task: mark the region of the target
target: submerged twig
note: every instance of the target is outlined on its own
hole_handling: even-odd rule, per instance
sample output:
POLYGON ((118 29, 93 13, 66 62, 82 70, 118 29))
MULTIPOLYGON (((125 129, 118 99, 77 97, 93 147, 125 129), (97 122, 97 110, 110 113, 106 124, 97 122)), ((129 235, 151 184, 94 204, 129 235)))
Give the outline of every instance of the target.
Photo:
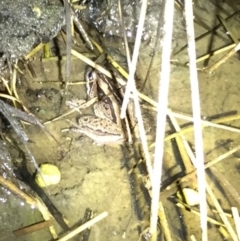
POLYGON ((48 220, 40 222, 24 227, 17 230, 13 231, 13 234, 17 237, 22 236, 27 234, 32 233, 39 230, 43 229, 52 225, 52 221, 51 220, 48 220))

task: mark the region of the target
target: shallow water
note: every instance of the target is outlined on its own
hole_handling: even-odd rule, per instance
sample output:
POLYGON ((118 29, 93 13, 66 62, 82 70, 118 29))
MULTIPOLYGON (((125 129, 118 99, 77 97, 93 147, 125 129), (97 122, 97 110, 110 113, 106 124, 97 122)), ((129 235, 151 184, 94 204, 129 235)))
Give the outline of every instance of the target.
MULTIPOLYGON (((95 146, 90 139, 84 136, 80 138, 77 134, 60 131, 69 127, 69 123, 64 119, 46 125, 47 129, 59 140, 60 146, 49 136, 38 128, 34 126, 27 127, 27 132, 32 141, 29 145, 38 163, 51 162, 58 166, 62 174, 61 182, 57 185, 49 187, 46 191, 52 201, 69 222, 70 228, 82 219, 87 208, 93 210, 94 214, 99 214, 104 211, 108 211, 109 215, 92 228, 89 241, 116 240, 138 240, 140 233, 149 226, 149 198, 142 179, 145 174, 145 169, 143 163, 130 174, 129 172, 136 164, 141 156, 138 152, 121 146, 95 146)), ((235 55, 212 74, 199 71, 199 80, 202 112, 203 118, 240 110, 239 83, 239 63, 237 57, 235 55)), ((35 113, 43 122, 57 116, 60 104, 59 81, 64 74, 64 63, 60 64, 62 71, 59 76, 59 65, 56 61, 40 64, 37 60, 33 65, 37 78, 33 80, 27 75, 23 81, 24 86, 18 89, 20 98, 26 106, 34 111, 41 107, 40 111, 35 113), (39 95, 35 96, 37 90, 44 88, 48 90, 39 95), (26 96, 26 90, 30 88, 34 91, 26 96)), ((51 237, 47 229, 16 239, 12 235, 11 231, 41 220, 41 215, 26 205, 22 206, 20 199, 9 194, 5 203, 0 203, 1 223, 0 233, 4 233, 0 240, 41 240, 50 240, 51 237)), ((173 64, 172 68, 169 99, 169 107, 174 111, 182 113, 191 114, 191 95, 188 68, 183 65, 187 60, 187 52, 184 51, 178 55, 172 57, 179 64, 173 64)), ((175 206, 173 197, 163 202, 172 231, 174 240, 188 240, 192 233, 200 240, 199 218, 192 214, 175 206)), ((219 140, 233 139, 232 147, 239 145, 239 134, 232 132, 211 127, 206 127, 203 132, 204 140, 204 151, 208 161, 214 159, 226 151, 226 148, 217 145, 219 140)), ((173 143, 166 142, 165 148, 163 184, 169 178, 173 178, 180 172, 184 171, 179 157, 176 158, 173 149, 173 143)), ((235 156, 231 156, 215 166, 238 191, 239 183, 239 159, 235 156)), ((160 57, 158 51, 143 93, 157 101, 160 57)), ((142 84, 149 66, 153 46, 143 43, 137 68, 138 86, 142 84)), ((236 205, 236 203, 226 200, 229 195, 226 191, 225 196, 216 179, 210 174, 208 180, 216 195, 224 209, 230 211, 230 205, 236 205)), ((83 81, 83 74, 86 66, 79 60, 72 60, 71 81, 83 81)), ((200 0, 195 9, 210 26, 213 21, 211 13, 215 8, 206 6, 208 11, 203 11, 200 0)), ((82 98, 86 96, 84 85, 70 86, 68 100, 73 97, 82 98)), ((198 56, 205 54, 209 39, 207 38, 197 43, 197 52, 198 56)), ((209 240, 223 240, 213 224, 209 229, 209 240)), ((154 121, 155 112, 149 111, 146 114, 150 123, 154 121)), ((202 27, 196 24, 196 37, 205 32, 202 27)), ((216 39, 214 43, 214 48, 218 48, 225 44, 222 40, 216 39)), ((174 46, 182 46, 186 43, 186 39, 181 38, 174 46)), ((187 140, 194 146, 192 132, 186 135, 187 140)), ((116 43, 105 39, 103 44, 116 47, 116 43)), ((68 119, 74 122, 79 113, 74 113, 68 119)), ((238 128, 239 120, 228 123, 238 128)), ((210 65, 218 60, 220 56, 211 58, 210 65)), ((91 109, 83 110, 83 114, 91 112, 91 109)), ((81 240, 79 236, 72 240, 81 240)), ((154 137, 154 129, 150 134, 154 137)), ((186 123, 180 120, 180 124, 186 123)), ((56 225, 57 230, 61 229, 56 225)), ((198 64, 200 69, 202 64, 198 64)))

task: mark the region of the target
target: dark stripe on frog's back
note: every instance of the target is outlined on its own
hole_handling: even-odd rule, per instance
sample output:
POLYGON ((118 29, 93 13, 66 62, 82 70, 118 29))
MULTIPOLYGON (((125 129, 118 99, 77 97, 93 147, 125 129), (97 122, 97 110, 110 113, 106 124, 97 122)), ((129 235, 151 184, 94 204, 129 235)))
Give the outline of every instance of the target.
POLYGON ((107 85, 107 92, 104 93, 103 91, 99 90, 102 95, 101 97, 106 96, 112 94, 116 100, 121 106, 122 102, 122 98, 117 87, 116 87, 113 79, 110 79, 106 76, 98 72, 99 78, 100 76, 101 81, 107 85))
POLYGON ((118 120, 119 121, 116 114, 116 111, 119 111, 119 107, 115 99, 112 99, 115 97, 108 96, 104 96, 102 100, 101 101, 105 104, 101 106, 104 108, 105 108, 105 114, 113 123, 118 124, 118 120), (110 116, 107 114, 110 110, 110 116))
MULTIPOLYGON (((99 99, 101 101, 105 104, 106 104, 106 107, 109 107, 108 111, 109 110, 110 110, 111 116, 109 117, 113 123, 118 124, 120 124, 120 121, 117 115, 120 115, 120 109, 118 103, 118 102, 115 97, 115 96, 112 91, 114 90, 109 86, 111 86, 107 78, 103 75, 99 76, 102 77, 104 77, 99 79, 99 83, 101 80, 101 84, 98 84, 97 90, 99 99), (104 86, 104 89, 100 87, 100 86, 104 86), (116 113, 117 112, 119 113, 116 113)), ((105 107, 105 105, 103 106, 105 107)), ((107 111, 107 109, 105 110, 107 111)))

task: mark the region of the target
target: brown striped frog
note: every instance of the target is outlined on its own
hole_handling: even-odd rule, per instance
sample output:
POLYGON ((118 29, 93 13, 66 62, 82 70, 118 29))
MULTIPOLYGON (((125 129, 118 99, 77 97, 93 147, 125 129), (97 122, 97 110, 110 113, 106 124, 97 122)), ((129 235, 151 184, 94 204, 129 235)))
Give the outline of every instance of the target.
POLYGON ((87 84, 87 93, 88 99, 91 99, 97 97, 98 101, 93 107, 95 115, 85 115, 78 118, 76 127, 71 128, 71 130, 78 133, 82 133, 86 135, 92 139, 95 143, 99 144, 122 143, 124 139, 124 134, 120 117, 120 104, 113 92, 113 89, 108 80, 105 76, 96 70, 89 67, 85 73, 85 77, 87 84))

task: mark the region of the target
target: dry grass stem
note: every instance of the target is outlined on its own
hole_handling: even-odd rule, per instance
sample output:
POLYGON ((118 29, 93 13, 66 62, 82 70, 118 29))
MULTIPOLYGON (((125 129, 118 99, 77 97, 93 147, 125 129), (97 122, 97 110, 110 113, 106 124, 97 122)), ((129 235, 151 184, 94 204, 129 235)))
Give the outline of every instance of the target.
POLYGON ((231 57, 239 50, 240 50, 240 43, 238 43, 232 50, 217 62, 208 69, 208 72, 211 73, 219 67, 224 63, 231 57))
POLYGON ((33 56, 40 50, 42 49, 45 44, 40 44, 34 48, 30 53, 24 56, 24 59, 27 60, 31 58, 33 56))
MULTIPOLYGON (((133 94, 133 96, 135 111, 135 115, 137 119, 139 128, 140 137, 142 145, 143 150, 145 155, 147 169, 149 174, 150 179, 152 182, 152 167, 150 155, 149 153, 147 139, 142 116, 141 111, 139 100, 137 94, 137 92, 134 77, 136 67, 137 63, 138 55, 140 47, 143 28, 146 11, 147 5, 147 0, 144 0, 142 3, 137 32, 133 53, 132 62, 130 58, 128 46, 125 35, 125 45, 127 53, 128 58, 127 58, 129 66, 130 71, 123 100, 121 111, 121 118, 125 118, 128 107, 129 98, 128 95, 130 96, 130 92, 134 93, 133 94)), ((121 11, 121 5, 120 7, 120 13, 121 11)))
POLYGON ((80 20, 72 9, 71 8, 71 13, 73 20, 74 23, 77 28, 81 34, 81 35, 85 42, 88 47, 92 50, 94 50, 94 48, 90 38, 88 35, 88 34, 83 27, 80 21, 80 20))
MULTIPOLYGON (((147 9, 147 0, 143 0, 142 2, 139 19, 136 37, 134 46, 132 59, 129 67, 129 74, 125 92, 121 110, 121 115, 120 113, 121 118, 125 118, 126 114, 126 111, 130 96, 130 93, 133 92, 134 97, 136 94, 136 87, 135 83, 134 76, 136 69, 139 52, 140 48, 142 35, 144 26, 145 17, 147 9)), ((135 101, 135 106, 137 102, 135 101)))
POLYGON ((162 229, 164 234, 165 238, 166 241, 173 241, 172 236, 171 238, 171 233, 168 223, 166 215, 164 209, 162 202, 159 202, 159 206, 158 215, 161 226, 162 229))
POLYGON ((197 240, 194 235, 191 235, 190 237, 191 241, 197 241, 197 240))
POLYGON ((163 32, 164 34, 162 42, 162 62, 159 83, 158 104, 156 138, 156 146, 154 154, 153 177, 151 181, 152 185, 152 194, 151 209, 150 228, 150 232, 156 239, 157 221, 157 215, 159 206, 160 190, 161 179, 162 171, 162 167, 164 148, 164 142, 166 119, 167 115, 168 101, 168 96, 170 77, 170 65, 171 53, 172 39, 173 27, 174 5, 174 0, 170 0, 165 2, 164 16, 164 21, 163 32))
POLYGON ((78 81, 76 82, 69 82, 68 84, 69 86, 78 85, 86 85, 86 81, 78 81))
POLYGON ((69 233, 65 235, 61 238, 57 239, 57 241, 65 241, 70 240, 70 239, 78 234, 84 230, 91 227, 91 226, 100 221, 109 215, 108 214, 107 212, 106 212, 104 212, 99 215, 95 217, 89 221, 79 227, 75 229, 69 233))
MULTIPOLYGON (((235 42, 234 44, 232 44, 217 50, 212 52, 212 53, 207 54, 196 59, 197 64, 198 63, 203 61, 213 56, 215 56, 219 54, 235 47, 236 46, 235 42)), ((189 63, 186 64, 189 65, 189 63)))
MULTIPOLYGON (((180 208, 185 209, 190 212, 198 216, 200 216, 200 215, 199 211, 197 211, 193 209, 188 205, 184 203, 180 202, 182 203, 177 203, 176 206, 178 206, 180 208)), ((209 217, 207 217, 208 222, 209 222, 215 225, 226 227, 226 225, 223 225, 225 224, 219 222, 216 220, 209 217)))
MULTIPOLYGON (((148 149, 147 141, 143 123, 140 106, 139 101, 137 97, 137 93, 140 97, 140 94, 137 92, 134 80, 133 81, 134 87, 135 87, 133 92, 134 96, 134 100, 136 116, 138 121, 140 135, 142 143, 143 149, 146 159, 147 167, 150 178, 151 179, 152 168, 151 163, 150 157, 148 149)), ((129 78, 129 76, 123 68, 114 61, 113 60, 110 56, 107 56, 108 61, 126 78, 129 78)), ((111 73, 95 63, 88 59, 88 64, 95 68, 104 74, 108 77, 112 77, 111 73)), ((96 42, 92 40, 92 41, 95 46, 99 51, 102 54, 103 50, 96 42)), ((117 79, 122 86, 124 86, 127 84, 122 79, 118 78, 117 79)), ((137 37, 135 38, 138 40, 137 41, 141 42, 141 37, 141 33, 137 33, 137 37), (138 37, 140 37, 140 39, 138 39, 138 37)), ((146 16, 140 17, 140 21, 144 21, 143 17, 144 18, 146 16)), ((145 12, 144 7, 141 12, 142 15, 145 12)), ((144 96, 146 100, 149 97, 145 96, 144 96)), ((130 56, 127 61, 130 62, 130 56)), ((78 56, 83 60, 82 56, 78 56)), ((139 32, 142 29, 138 29, 139 32)), ((125 92, 124 99, 126 94, 125 92)), ((138 47, 136 44, 136 48, 138 47)), ((135 57, 137 58, 137 54, 135 57)))
MULTIPOLYGON (((36 198, 37 203, 37 207, 39 211, 40 211, 43 216, 44 219, 46 220, 50 220, 54 218, 49 212, 47 208, 43 202, 41 200, 37 199, 36 198)), ((49 230, 51 234, 54 239, 57 239, 58 237, 57 233, 53 225, 52 224, 49 228, 49 230)))
MULTIPOLYGON (((17 93, 16 86, 17 72, 16 68, 14 67, 12 76, 11 87, 11 94, 12 92, 15 96, 17 100, 18 99, 19 101, 19 97, 17 93)), ((14 100, 14 105, 16 108, 16 103, 14 100)))
MULTIPOLYGON (((226 130, 238 133, 240 133, 240 131, 238 128, 222 125, 218 123, 224 123, 240 119, 240 115, 239 114, 235 114, 226 117, 222 117, 211 121, 201 120, 203 126, 215 127, 217 128, 226 130)), ((192 117, 188 115, 175 112, 174 112, 170 109, 168 109, 168 114, 171 113, 171 115, 177 118, 189 121, 193 121, 193 117, 192 117)), ((183 134, 189 132, 193 130, 193 126, 188 127, 184 128, 178 133, 174 133, 166 137, 165 140, 169 140, 174 138, 180 134, 180 133, 183 134)), ((155 107, 151 107, 152 110, 157 111, 157 108, 155 107)), ((143 106, 144 108, 148 108, 149 109, 150 107, 143 106)))
MULTIPOLYGON (((181 143, 179 138, 177 137, 176 139, 179 150, 184 164, 186 173, 190 173, 193 169, 192 161, 193 163, 195 160, 195 158, 189 145, 183 134, 182 135, 180 127, 178 124, 176 120, 172 114, 173 113, 169 111, 168 114, 173 126, 174 126, 175 130, 179 133, 182 141, 182 143, 181 143), (186 155, 182 155, 186 153, 188 155, 184 156, 186 155), (185 148, 185 149, 182 147, 183 145, 185 148)), ((195 188, 196 184, 195 180, 195 177, 193 177, 192 187, 195 188)), ((195 166, 195 163, 194 164, 195 166)))
POLYGON ((13 96, 5 94, 0 94, 0 97, 12 100, 14 102, 15 101, 21 104, 25 112, 26 111, 28 113, 29 113, 29 109, 28 111, 27 107, 24 106, 21 101, 13 96))
POLYGON ((196 161, 195 166, 197 170, 198 185, 198 189, 201 200, 200 205, 200 214, 201 212, 200 221, 202 233, 202 241, 208 240, 207 231, 208 231, 207 226, 207 214, 206 191, 206 185, 204 165, 203 141, 201 123, 201 112, 199 91, 197 70, 196 61, 196 52, 194 28, 193 4, 192 0, 187 0, 185 3, 185 12, 186 26, 188 41, 188 46, 189 66, 191 87, 192 107, 193 116, 194 120, 194 135, 196 151, 196 161))
POLYGON ((53 122, 57 121, 75 112, 75 111, 79 111, 80 109, 84 109, 92 105, 97 101, 97 97, 93 97, 95 98, 92 98, 88 101, 86 103, 82 104, 79 106, 74 108, 59 116, 49 121, 47 121, 43 123, 44 125, 49 124, 53 122))
POLYGON ((5 87, 10 95, 12 95, 12 92, 9 86, 9 81, 7 80, 3 77, 1 77, 1 79, 5 87))
POLYGON ((127 38, 126 34, 126 30, 124 21, 122 13, 122 9, 121 0, 118 0, 118 7, 120 20, 123 34, 124 43, 126 54, 127 61, 129 70, 131 66, 131 60, 129 47, 127 38))
MULTIPOLYGON (((206 126, 213 127, 226 130, 235 132, 239 133, 240 131, 240 130, 236 128, 223 125, 217 123, 222 123, 234 120, 239 119, 239 115, 237 118, 236 114, 233 118, 229 117, 230 118, 223 117, 225 118, 221 118, 211 121, 201 120, 202 125, 206 126)), ((189 116, 183 115, 178 113, 172 112, 172 115, 178 118, 189 121, 193 121, 193 118, 189 116)), ((184 128, 183 133, 185 130, 184 128)))
MULTIPOLYGON (((225 216, 231 218, 233 218, 232 214, 224 212, 225 216)), ((218 214, 217 210, 213 210, 215 209, 211 210, 212 212, 218 214)))
MULTIPOLYGON (((239 119, 239 114, 238 116, 234 115, 233 117, 226 118, 226 117, 211 121, 201 120, 202 126, 205 127, 213 127, 229 131, 233 132, 240 133, 240 129, 233 127, 223 125, 217 123, 222 123, 234 120, 239 119)), ((185 134, 192 131, 193 130, 193 126, 190 126, 182 129, 178 132, 171 134, 166 137, 165 136, 165 141, 172 139, 181 134, 185 134)), ((170 111, 174 117, 185 120, 192 121, 193 121, 193 118, 186 115, 180 114, 175 112, 171 112, 171 110, 169 108, 169 112, 170 114, 170 111)))
POLYGON ((232 211, 233 217, 235 224, 236 229, 238 238, 240 241, 240 219, 239 215, 238 210, 236 207, 232 207, 231 209, 232 211))
MULTIPOLYGON (((67 56, 60 56, 62 57, 56 56, 51 56, 53 57, 46 58, 42 58, 41 61, 43 63, 52 62, 59 61, 63 61, 64 59, 64 62, 67 58, 67 56)), ((94 55, 96 54, 91 53, 87 53, 87 52, 85 53, 81 53, 85 56, 89 58, 97 57, 94 55)), ((76 56, 71 56, 71 60, 75 60, 78 59, 76 56)))
POLYGON ((224 191, 225 190, 227 194, 228 192, 239 206, 240 206, 240 196, 238 192, 228 181, 225 177, 225 175, 220 172, 216 167, 212 166, 211 167, 210 169, 212 173, 221 185, 224 191))
POLYGON ((209 161, 209 162, 205 164, 205 169, 208 168, 222 160, 228 157, 234 153, 240 150, 240 145, 236 147, 225 153, 221 155, 215 159, 211 161, 209 161))
POLYGON ((110 78, 112 78, 112 77, 111 73, 101 66, 97 64, 90 59, 86 57, 82 54, 73 49, 71 51, 72 55, 73 55, 87 64, 96 69, 105 75, 110 78))
MULTIPOLYGON (((206 169, 219 162, 223 160, 234 153, 235 152, 239 150, 240 150, 240 146, 237 147, 221 155, 215 159, 206 163, 204 166, 205 170, 206 169)), ((195 176, 196 170, 191 171, 193 172, 188 173, 178 181, 181 183, 182 183, 186 182, 191 179, 195 176)), ((194 164, 196 162, 191 158, 194 156, 193 153, 191 154, 192 150, 188 150, 191 151, 191 152, 188 152, 191 159, 194 164)), ((165 189, 170 190, 172 188, 173 184, 171 184, 165 189)))
MULTIPOLYGON (((148 149, 147 141, 143 123, 140 106, 138 99, 136 95, 137 95, 142 98, 149 102, 154 103, 157 107, 157 103, 146 96, 138 92, 135 87, 133 92, 135 93, 134 98, 136 116, 138 120, 139 129, 144 153, 145 155, 147 167, 150 178, 151 180, 152 170, 150 155, 148 149)), ((72 54, 80 59, 86 63, 99 71, 105 75, 110 78, 112 78, 112 77, 111 73, 102 67, 86 57, 74 50, 72 50, 72 54)), ((121 68, 115 61, 111 61, 113 60, 109 55, 107 58, 114 67, 116 67, 123 76, 127 78, 129 76, 126 71, 121 68)), ((100 52, 101 53, 103 52, 102 48, 96 42, 92 40, 92 41, 95 46, 100 52)), ((120 78, 117 78, 117 82, 118 81, 120 85, 125 86, 126 82, 120 78)), ((135 86, 135 82, 133 81, 134 82, 134 86, 135 86)))
POLYGON ((9 190, 13 193, 18 196, 27 203, 36 207, 37 207, 37 201, 32 197, 31 197, 27 194, 21 190, 15 185, 13 183, 6 179, 1 176, 0 177, 0 184, 9 190))
MULTIPOLYGON (((87 64, 96 69, 103 74, 110 78, 112 78, 112 74, 107 70, 101 66, 97 64, 90 59, 86 57, 82 54, 72 49, 71 51, 72 55, 73 55, 87 64)), ((126 78, 128 78, 128 73, 123 69, 109 56, 107 56, 107 58, 120 73, 126 78)), ((155 107, 157 107, 157 102, 153 100, 147 96, 137 91, 137 95, 142 99, 149 103, 150 104, 155 107)), ((118 81, 120 85, 125 86, 126 84, 126 83, 123 79, 119 78, 117 78, 117 82, 118 81)), ((101 48, 98 44, 97 46, 101 49, 101 48)), ((93 42, 94 44, 94 45, 98 43, 93 42)))
POLYGON ((206 188, 207 192, 211 199, 219 214, 219 215, 221 218, 224 224, 225 224, 228 231, 230 235, 234 241, 238 241, 238 240, 237 236, 230 223, 225 215, 223 210, 220 205, 217 199, 213 193, 212 190, 206 182, 206 188))
POLYGON ((45 58, 49 58, 51 55, 51 53, 50 44, 48 43, 44 45, 44 56, 45 58))

